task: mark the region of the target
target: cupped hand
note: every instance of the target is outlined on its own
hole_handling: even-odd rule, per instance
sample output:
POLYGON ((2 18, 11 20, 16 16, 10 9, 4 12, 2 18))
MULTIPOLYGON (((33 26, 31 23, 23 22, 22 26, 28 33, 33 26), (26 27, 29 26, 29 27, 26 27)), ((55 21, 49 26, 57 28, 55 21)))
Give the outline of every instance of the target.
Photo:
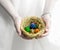
POLYGON ((21 36, 21 32, 20 28, 22 17, 17 17, 14 21, 14 25, 17 32, 19 36, 21 36))
POLYGON ((20 29, 22 21, 23 18, 21 17, 17 17, 14 21, 14 25, 18 34, 18 36, 19 36, 24 39, 33 39, 31 38, 30 38, 24 35, 22 30, 20 29))
POLYGON ((46 23, 46 27, 45 32, 40 36, 36 38, 41 38, 47 36, 48 35, 51 23, 51 15, 49 14, 46 14, 42 15, 42 18, 45 23, 46 23))

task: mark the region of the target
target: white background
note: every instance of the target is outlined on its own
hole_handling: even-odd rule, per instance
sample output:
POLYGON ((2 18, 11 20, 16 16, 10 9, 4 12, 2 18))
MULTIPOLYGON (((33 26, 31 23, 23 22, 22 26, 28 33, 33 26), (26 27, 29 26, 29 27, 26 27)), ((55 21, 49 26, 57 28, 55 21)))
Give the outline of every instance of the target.
POLYGON ((23 39, 18 36, 14 27, 13 21, 12 20, 10 16, 4 9, 0 4, 0 50, 60 50, 60 1, 56 1, 58 2, 56 3, 54 8, 53 9, 51 13, 51 28, 48 36, 40 39, 35 40, 37 39, 29 40, 27 40, 23 39))

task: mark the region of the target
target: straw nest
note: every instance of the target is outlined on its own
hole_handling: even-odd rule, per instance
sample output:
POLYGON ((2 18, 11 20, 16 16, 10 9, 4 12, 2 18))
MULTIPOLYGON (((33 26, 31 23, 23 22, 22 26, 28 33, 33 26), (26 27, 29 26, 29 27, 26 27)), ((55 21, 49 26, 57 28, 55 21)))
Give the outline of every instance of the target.
POLYGON ((45 23, 42 18, 40 18, 35 16, 31 16, 29 17, 24 17, 26 18, 22 19, 21 26, 20 28, 24 35, 30 38, 36 38, 37 36, 41 36, 45 31, 45 26, 46 28, 45 23), (31 22, 36 22, 34 23, 38 24, 38 29, 40 29, 40 31, 36 33, 32 32, 29 32, 25 31, 25 29, 24 28, 29 25, 30 25, 31 22))

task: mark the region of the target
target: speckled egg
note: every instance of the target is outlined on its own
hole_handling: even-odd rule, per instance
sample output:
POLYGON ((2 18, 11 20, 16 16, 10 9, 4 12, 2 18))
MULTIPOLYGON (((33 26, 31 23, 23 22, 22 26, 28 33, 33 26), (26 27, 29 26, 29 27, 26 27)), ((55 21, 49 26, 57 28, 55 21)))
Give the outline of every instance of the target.
POLYGON ((30 26, 26 26, 24 29, 26 30, 24 31, 31 32, 30 26))
POLYGON ((30 24, 30 29, 36 29, 38 27, 37 24, 33 23, 30 24))

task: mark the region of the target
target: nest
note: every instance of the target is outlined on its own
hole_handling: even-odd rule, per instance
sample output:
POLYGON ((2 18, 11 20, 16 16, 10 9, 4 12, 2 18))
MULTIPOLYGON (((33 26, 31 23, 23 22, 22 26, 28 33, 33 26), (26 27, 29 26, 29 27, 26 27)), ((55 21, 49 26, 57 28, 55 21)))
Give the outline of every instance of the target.
POLYGON ((30 38, 36 38, 37 36, 41 36, 45 31, 45 27, 46 27, 45 23, 42 18, 36 17, 37 16, 32 16, 30 17, 26 17, 22 20, 21 25, 21 29, 24 35, 30 38), (34 32, 35 29, 31 29, 31 30, 32 31, 28 32, 24 29, 25 27, 30 25, 33 21, 35 23, 39 26, 37 28, 40 30, 38 32, 34 32))

